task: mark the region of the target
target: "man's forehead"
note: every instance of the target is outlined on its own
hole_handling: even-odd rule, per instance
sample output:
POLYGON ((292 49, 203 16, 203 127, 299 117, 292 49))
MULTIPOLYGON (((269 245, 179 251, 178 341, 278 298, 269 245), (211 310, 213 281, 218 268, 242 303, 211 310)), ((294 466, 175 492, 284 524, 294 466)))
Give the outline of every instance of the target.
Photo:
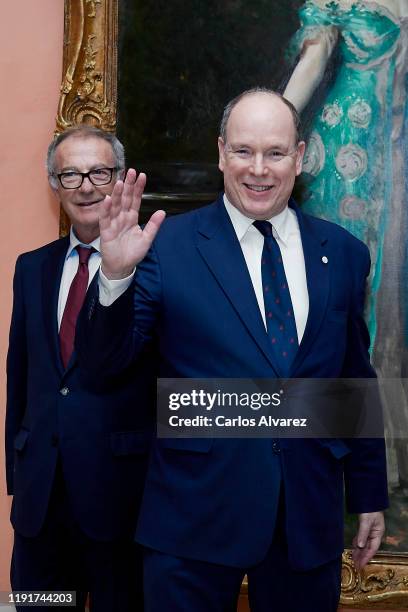
POLYGON ((291 112, 287 105, 282 101, 280 97, 273 94, 263 92, 259 93, 250 94, 241 99, 232 110, 227 125, 227 131, 245 131, 249 132, 263 126, 267 129, 275 128, 295 131, 294 120, 291 112))
POLYGON ((56 149, 55 154, 57 160, 60 161, 70 158, 78 157, 78 158, 90 156, 100 158, 103 162, 106 158, 110 159, 114 157, 112 146, 108 141, 93 135, 82 135, 81 134, 69 136, 64 140, 63 140, 56 149))
POLYGON ((227 125, 227 140, 229 144, 250 144, 253 142, 262 143, 266 146, 284 145, 293 141, 296 137, 296 132, 292 116, 290 110, 283 104, 279 109, 274 109, 266 106, 259 108, 255 106, 247 107, 242 105, 236 114, 231 113, 230 120, 227 125))

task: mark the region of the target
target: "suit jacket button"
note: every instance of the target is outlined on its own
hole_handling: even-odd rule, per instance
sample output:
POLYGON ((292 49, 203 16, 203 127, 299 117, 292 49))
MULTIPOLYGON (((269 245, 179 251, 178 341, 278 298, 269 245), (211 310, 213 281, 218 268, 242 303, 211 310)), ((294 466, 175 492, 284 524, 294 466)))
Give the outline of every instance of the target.
POLYGON ((272 449, 275 454, 279 454, 280 452, 280 447, 278 442, 274 441, 272 444, 272 449))
POLYGON ((53 447, 57 447, 59 442, 59 436, 57 434, 53 434, 51 437, 51 444, 53 447))
POLYGON ((61 395, 66 396, 69 394, 69 389, 68 387, 64 387, 60 389, 60 391, 61 395))

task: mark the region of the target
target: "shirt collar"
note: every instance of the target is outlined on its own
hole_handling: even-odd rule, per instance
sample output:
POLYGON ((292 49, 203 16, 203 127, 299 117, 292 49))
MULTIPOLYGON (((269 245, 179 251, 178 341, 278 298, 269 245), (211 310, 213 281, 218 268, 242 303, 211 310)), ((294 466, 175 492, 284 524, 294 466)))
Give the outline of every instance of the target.
MULTIPOLYGON (((273 227, 273 235, 285 244, 287 243, 291 234, 298 231, 298 227, 296 213, 287 206, 286 206, 282 212, 275 216, 269 219, 273 227)), ((241 241, 246 233, 253 230, 258 231, 253 225, 253 219, 247 217, 234 206, 233 206, 224 193, 224 203, 239 241, 241 241)))
POLYGON ((82 246, 86 248, 94 248, 96 252, 100 253, 100 237, 98 236, 95 240, 88 244, 85 244, 80 241, 75 234, 73 227, 71 225, 70 232, 70 243, 67 251, 66 258, 67 259, 70 257, 78 245, 82 246))

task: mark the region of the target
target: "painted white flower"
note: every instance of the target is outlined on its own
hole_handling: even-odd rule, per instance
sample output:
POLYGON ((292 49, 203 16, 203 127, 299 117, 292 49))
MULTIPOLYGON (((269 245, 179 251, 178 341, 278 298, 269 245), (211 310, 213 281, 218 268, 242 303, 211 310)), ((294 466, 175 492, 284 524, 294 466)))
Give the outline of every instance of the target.
POLYGON ((338 125, 343 115, 343 111, 339 105, 335 103, 331 104, 327 104, 323 107, 322 116, 322 121, 331 127, 338 125))
POLYGON ((313 131, 310 136, 307 145, 303 162, 303 171, 314 176, 317 176, 323 168, 325 161, 325 151, 322 139, 317 131, 313 131))
POLYGON ((367 158, 367 154, 365 150, 359 146, 354 144, 350 144, 341 147, 339 150, 335 161, 338 172, 346 179, 352 181, 359 179, 365 172, 367 168, 368 159, 367 158))
POLYGON ((340 213, 343 218, 354 220, 359 220, 365 217, 368 205, 368 202, 362 199, 352 195, 348 195, 343 198, 340 203, 340 213))
POLYGON ((372 115, 372 110, 368 103, 360 99, 350 106, 347 113, 350 120, 354 127, 361 128, 367 128, 370 123, 372 115))

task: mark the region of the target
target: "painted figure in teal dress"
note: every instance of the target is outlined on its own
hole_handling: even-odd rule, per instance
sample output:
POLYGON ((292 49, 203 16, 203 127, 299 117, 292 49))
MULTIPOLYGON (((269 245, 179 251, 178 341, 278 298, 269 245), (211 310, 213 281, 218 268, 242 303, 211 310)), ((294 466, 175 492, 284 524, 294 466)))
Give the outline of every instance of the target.
MULTIPOLYGON (((399 379, 408 376, 407 354, 408 339, 405 322, 407 309, 405 284, 407 276, 406 244, 408 237, 405 144, 403 124, 405 112, 408 34, 408 0, 337 0, 308 0, 299 11, 301 27, 293 39, 291 52, 298 60, 283 94, 302 112, 312 99, 323 79, 332 55, 336 49, 335 74, 320 101, 309 131, 303 171, 306 187, 302 208, 307 212, 340 224, 366 243, 370 250, 372 262, 366 311, 366 318, 371 337, 374 364, 381 377, 399 379)), ((396 438, 408 429, 408 403, 406 391, 402 382, 388 387, 386 401, 389 414, 386 419, 388 436, 396 438)), ((390 454, 391 482, 408 488, 408 457, 406 440, 391 442, 394 451, 390 454)))

